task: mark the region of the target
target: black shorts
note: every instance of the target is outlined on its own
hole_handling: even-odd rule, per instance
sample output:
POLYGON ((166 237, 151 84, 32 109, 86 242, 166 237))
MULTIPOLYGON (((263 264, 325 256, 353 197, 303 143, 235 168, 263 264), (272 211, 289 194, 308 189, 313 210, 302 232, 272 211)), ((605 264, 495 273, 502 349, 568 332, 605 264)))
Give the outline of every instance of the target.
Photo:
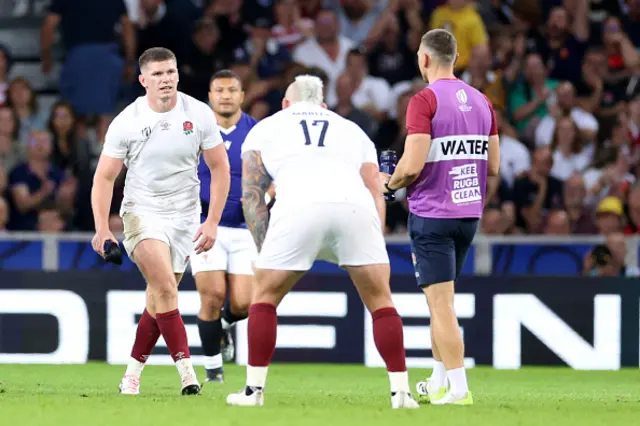
POLYGON ((477 230, 479 218, 449 219, 425 218, 410 214, 408 222, 413 261, 417 280, 420 287, 443 282, 454 281, 458 278, 465 262, 467 254, 477 230))

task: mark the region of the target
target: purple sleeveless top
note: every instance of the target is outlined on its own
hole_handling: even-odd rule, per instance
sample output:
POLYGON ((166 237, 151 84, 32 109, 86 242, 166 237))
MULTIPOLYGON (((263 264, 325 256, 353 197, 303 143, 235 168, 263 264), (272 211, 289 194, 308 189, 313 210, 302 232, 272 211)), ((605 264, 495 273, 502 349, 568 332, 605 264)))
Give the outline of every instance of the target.
MULTIPOLYGON (((435 98, 436 109, 431 122, 431 145, 427 160, 422 171, 417 180, 408 187, 408 202, 410 212, 418 216, 428 218, 481 218, 486 191, 489 136, 494 128, 492 107, 484 95, 476 89, 461 81, 457 80, 438 80, 413 97, 435 98), (433 92, 427 95, 426 91, 433 92)), ((422 103, 428 108, 427 101, 422 103)))

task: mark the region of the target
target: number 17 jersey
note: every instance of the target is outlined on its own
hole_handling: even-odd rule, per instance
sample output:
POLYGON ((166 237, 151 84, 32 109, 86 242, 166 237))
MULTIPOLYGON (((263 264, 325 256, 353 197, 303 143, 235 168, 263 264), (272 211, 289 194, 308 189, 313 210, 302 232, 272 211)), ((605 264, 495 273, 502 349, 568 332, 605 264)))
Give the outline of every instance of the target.
POLYGON ((275 185, 277 207, 289 206, 291 208, 301 204, 322 203, 349 203, 368 206, 375 212, 375 203, 360 174, 361 166, 366 163, 378 164, 377 153, 374 144, 359 126, 331 111, 311 103, 299 102, 261 121, 251 129, 242 147, 243 158, 248 151, 259 151, 266 170, 272 178, 275 185))

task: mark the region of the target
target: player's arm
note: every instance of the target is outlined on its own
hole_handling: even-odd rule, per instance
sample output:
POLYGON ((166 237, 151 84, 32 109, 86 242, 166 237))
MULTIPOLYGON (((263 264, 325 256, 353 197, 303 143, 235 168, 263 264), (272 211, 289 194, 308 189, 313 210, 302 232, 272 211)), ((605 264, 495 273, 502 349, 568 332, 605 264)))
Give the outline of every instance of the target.
POLYGON ((258 250, 260 251, 266 235, 269 219, 269 211, 265 199, 265 195, 272 183, 272 179, 265 168, 260 151, 252 150, 248 150, 243 153, 242 170, 242 185, 243 211, 246 223, 253 237, 258 250))
POLYGON ((203 158, 209 169, 211 174, 210 195, 210 200, 207 221, 212 221, 217 225, 221 218, 222 214, 228 195, 230 184, 230 167, 226 150, 223 143, 219 143, 213 148, 203 150, 203 158))
POLYGON ((427 160, 431 144, 431 121, 435 111, 435 96, 429 91, 423 91, 413 96, 407 108, 406 119, 406 125, 408 133, 405 141, 404 152, 396 167, 395 171, 386 185, 387 189, 394 191, 408 186, 418 178, 427 160))
POLYGON ((487 175, 490 177, 498 177, 500 170, 500 146, 497 122, 496 114, 492 104, 489 99, 485 97, 486 100, 490 109, 491 117, 491 126, 489 134, 488 149, 488 166, 487 175))
POLYGON ((374 200, 380 219, 383 228, 386 222, 386 204, 380 183, 380 176, 377 151, 375 145, 362 129, 354 125, 362 142, 362 148, 363 156, 360 171, 361 176, 365 185, 370 192, 374 200))
POLYGON ((109 231, 108 220, 112 199, 114 184, 123 167, 125 158, 129 147, 129 142, 126 137, 120 133, 118 119, 116 118, 108 128, 102 152, 100 156, 93 180, 93 184, 91 192, 91 202, 95 226, 97 233, 104 231, 109 231))

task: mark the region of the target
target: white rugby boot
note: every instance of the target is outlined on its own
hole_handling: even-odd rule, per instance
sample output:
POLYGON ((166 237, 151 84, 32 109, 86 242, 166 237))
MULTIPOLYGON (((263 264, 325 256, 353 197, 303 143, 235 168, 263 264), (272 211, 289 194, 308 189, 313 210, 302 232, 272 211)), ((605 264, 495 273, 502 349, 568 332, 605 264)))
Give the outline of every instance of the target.
POLYGON ((415 409, 419 408, 418 402, 414 400, 410 393, 402 391, 394 393, 391 398, 392 409, 415 409))
POLYGON ((138 395, 139 393, 140 382, 140 378, 132 375, 124 375, 119 385, 119 390, 120 394, 127 395, 138 395))
POLYGON ((184 358, 176 361, 176 366, 180 375, 181 379, 182 388, 181 393, 183 395, 199 395, 201 390, 201 386, 198 380, 190 358, 184 358))
POLYGON ((226 401, 228 405, 235 406, 264 406, 264 390, 260 388, 246 387, 242 391, 228 395, 226 401))

